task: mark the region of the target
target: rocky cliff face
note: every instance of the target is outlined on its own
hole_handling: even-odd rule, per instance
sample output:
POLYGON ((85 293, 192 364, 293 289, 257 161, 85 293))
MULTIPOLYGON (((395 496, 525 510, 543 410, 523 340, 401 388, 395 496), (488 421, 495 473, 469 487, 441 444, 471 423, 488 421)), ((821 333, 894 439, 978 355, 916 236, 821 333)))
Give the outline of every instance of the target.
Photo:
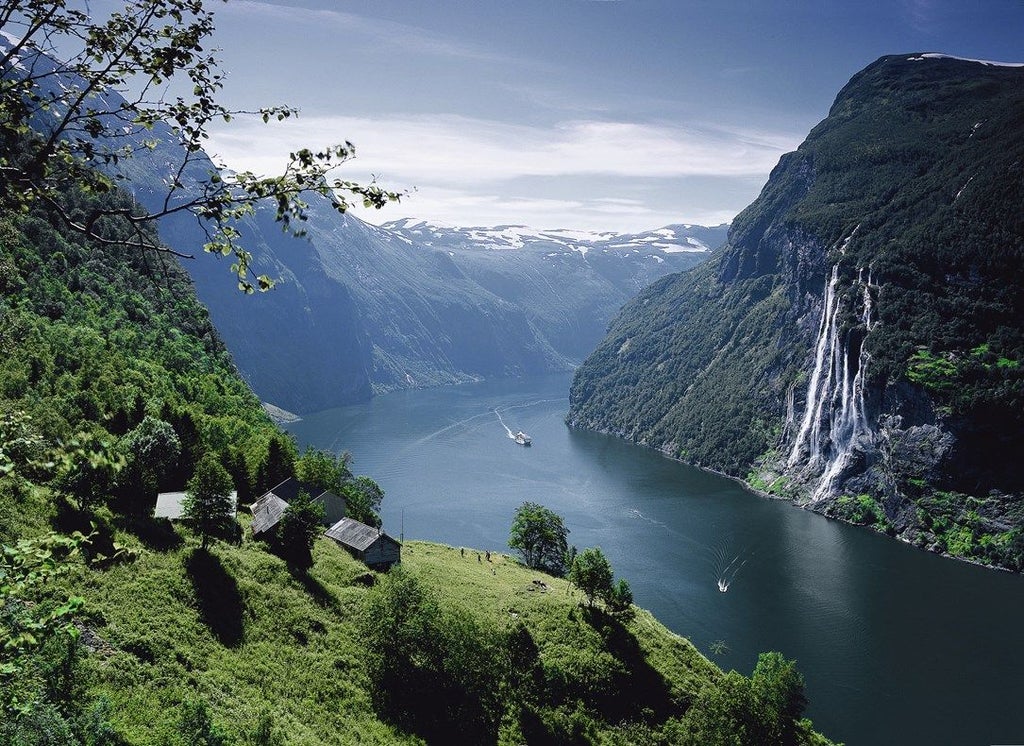
POLYGON ((1024 69, 925 55, 901 55, 881 59, 854 77, 798 151, 783 157, 757 201, 738 217, 720 255, 688 276, 663 280, 626 307, 595 354, 578 371, 571 394, 570 424, 613 432, 682 459, 744 478, 755 487, 833 516, 874 526, 940 552, 1020 569, 1024 552, 1024 475, 1014 464, 1024 452, 1024 303, 1024 227, 1019 208, 1024 191, 1024 148, 1018 134, 1024 115, 1024 69))

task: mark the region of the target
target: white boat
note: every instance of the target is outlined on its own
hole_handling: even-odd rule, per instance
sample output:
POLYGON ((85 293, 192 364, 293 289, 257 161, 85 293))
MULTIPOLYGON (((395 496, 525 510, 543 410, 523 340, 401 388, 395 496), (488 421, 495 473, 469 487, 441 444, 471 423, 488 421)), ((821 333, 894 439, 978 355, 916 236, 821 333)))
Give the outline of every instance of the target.
POLYGON ((531 438, 527 434, 520 430, 513 437, 516 443, 525 446, 531 446, 532 442, 531 438))

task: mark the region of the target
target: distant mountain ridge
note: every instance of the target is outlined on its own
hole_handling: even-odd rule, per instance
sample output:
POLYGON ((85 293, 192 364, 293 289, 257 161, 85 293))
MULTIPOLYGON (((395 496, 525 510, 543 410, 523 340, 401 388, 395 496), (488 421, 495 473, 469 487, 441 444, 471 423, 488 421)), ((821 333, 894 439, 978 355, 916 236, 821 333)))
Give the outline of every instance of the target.
MULTIPOLYGON (((723 242, 727 228, 652 231, 657 240, 644 240, 647 234, 623 234, 610 241, 576 239, 571 246, 540 239, 523 239, 518 251, 493 251, 495 230, 475 229, 475 234, 431 226, 429 236, 418 236, 407 220, 376 228, 349 215, 339 216, 324 199, 311 201, 307 241, 297 241, 281 233, 269 210, 262 210, 242 228, 244 242, 253 249, 255 270, 281 280, 273 292, 244 298, 225 287, 224 265, 201 258, 184 263, 244 376, 263 400, 300 414, 362 400, 393 390, 571 370, 595 347, 617 309, 643 287, 663 275, 694 266, 708 256, 707 243, 723 242)), ((197 244, 198 226, 189 221, 172 220, 162 224, 163 239, 178 248, 197 244)))
POLYGON ((1024 202, 1024 68, 933 55, 906 54, 883 57, 853 77, 798 150, 783 156, 757 200, 735 219, 725 246, 692 273, 660 279, 624 308, 604 341, 576 374, 570 397, 569 424, 614 433, 686 461, 744 478, 750 485, 823 513, 878 528, 932 550, 1019 570, 1024 569, 1024 475, 1018 463, 1024 451, 1024 202))
MULTIPOLYGON (((176 251, 196 258, 183 263, 243 376, 264 401, 299 415, 361 400, 392 390, 571 370, 593 349, 616 311, 640 289, 664 274, 695 266, 725 237, 725 227, 681 229, 675 226, 639 234, 586 235, 575 231, 538 231, 508 227, 461 230, 429 226, 429 236, 406 220, 381 229, 337 212, 329 199, 315 194, 309 198, 307 235, 303 241, 282 230, 272 206, 264 205, 238 224, 241 245, 252 252, 251 270, 279 281, 274 291, 247 298, 234 290, 228 263, 202 253, 208 233, 189 212, 174 212, 160 221, 161 239, 176 251), (496 246, 518 247, 516 252, 491 251, 496 246)), ((118 179, 148 211, 183 205, 199 194, 216 167, 203 153, 193 153, 186 167, 181 142, 169 125, 158 121, 151 130, 125 131, 113 113, 109 131, 118 132, 116 147, 130 146, 135 155, 117 160, 118 179), (168 203, 167 183, 181 183, 168 203)), ((41 56, 32 66, 50 71, 43 85, 80 87, 80 81, 64 80, 49 58, 41 56)), ((90 104, 115 112, 125 101, 110 91, 90 104)))
POLYGON ((450 226, 408 218, 384 223, 380 227, 432 248, 490 249, 495 250, 509 249, 564 248, 584 254, 592 250, 607 251, 631 251, 643 249, 657 249, 663 254, 682 253, 703 253, 718 247, 724 240, 728 224, 711 227, 687 224, 676 224, 637 233, 603 232, 561 229, 541 230, 519 225, 507 225, 491 227, 468 227, 450 226))

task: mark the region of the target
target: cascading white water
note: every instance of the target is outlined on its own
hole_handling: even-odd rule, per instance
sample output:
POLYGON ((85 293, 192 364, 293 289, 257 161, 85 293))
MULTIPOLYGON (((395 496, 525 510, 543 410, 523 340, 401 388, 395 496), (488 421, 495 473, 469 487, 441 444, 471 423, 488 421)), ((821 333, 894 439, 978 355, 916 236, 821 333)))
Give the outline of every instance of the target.
MULTIPOLYGON (((788 460, 789 466, 794 466, 801 461, 808 435, 813 428, 819 427, 820 419, 821 394, 829 389, 830 382, 822 382, 822 374, 826 367, 826 358, 830 358, 829 342, 834 336, 835 315, 837 310, 835 295, 835 289, 838 282, 838 266, 834 266, 825 293, 825 301, 816 344, 815 363, 807 391, 805 412, 788 460)), ((812 437, 811 449, 816 450, 817 437, 812 437)), ((814 453, 810 460, 814 460, 818 454, 814 453)), ((831 375, 831 366, 827 371, 831 375)))
POLYGON ((858 282, 862 288, 860 321, 863 327, 863 335, 846 334, 840 339, 838 320, 840 302, 837 296, 838 270, 835 266, 825 291, 825 302, 815 348, 815 363, 807 390, 805 412, 789 456, 788 465, 794 468, 802 463, 810 474, 820 474, 813 497, 817 501, 829 495, 835 480, 847 466, 858 444, 873 437, 867 416, 864 389, 870 357, 865 348, 864 339, 872 324, 871 276, 869 271, 867 283, 863 279, 863 271, 858 272, 858 282), (861 339, 855 365, 851 365, 850 339, 861 339), (827 438, 822 436, 827 428, 827 438))

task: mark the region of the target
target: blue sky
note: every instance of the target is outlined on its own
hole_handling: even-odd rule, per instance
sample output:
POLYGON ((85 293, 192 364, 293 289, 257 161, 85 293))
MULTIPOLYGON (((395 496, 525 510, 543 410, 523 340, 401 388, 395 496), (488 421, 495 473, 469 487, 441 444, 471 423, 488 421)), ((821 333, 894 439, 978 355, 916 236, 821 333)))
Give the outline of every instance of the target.
POLYGON ((781 154, 796 147, 828 110, 837 92, 853 74, 883 54, 930 51, 996 61, 1024 61, 1024 3, 928 0, 877 2, 701 2, 657 0, 232 0, 217 9, 217 42, 229 79, 224 98, 241 108, 282 102, 301 108, 300 119, 280 126, 236 122, 216 130, 210 148, 227 166, 269 172, 279 169, 289 149, 352 140, 359 156, 340 175, 363 180, 375 175, 388 188, 413 190, 401 205, 361 216, 375 222, 409 216, 456 225, 524 224, 539 228, 634 231, 679 222, 714 224, 729 220, 755 197, 781 154))

